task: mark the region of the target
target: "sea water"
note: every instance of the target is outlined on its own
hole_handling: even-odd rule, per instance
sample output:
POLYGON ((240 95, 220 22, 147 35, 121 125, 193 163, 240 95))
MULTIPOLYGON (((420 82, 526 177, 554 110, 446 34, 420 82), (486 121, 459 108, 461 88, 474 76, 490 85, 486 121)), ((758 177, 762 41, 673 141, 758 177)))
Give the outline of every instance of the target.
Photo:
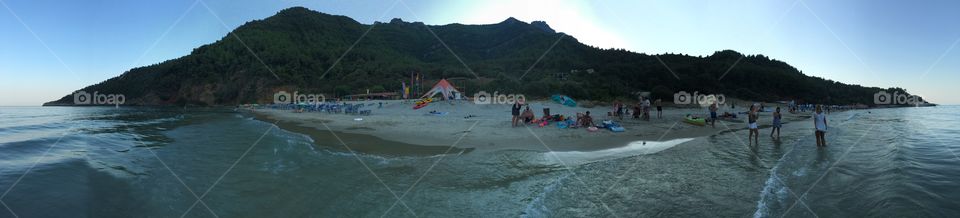
POLYGON ((873 216, 914 217, 960 217, 960 126, 960 106, 860 110, 829 114, 828 147, 815 147, 812 120, 796 121, 784 125, 779 141, 768 137, 769 129, 761 129, 759 145, 747 144, 747 131, 735 123, 717 125, 724 133, 701 138, 659 142, 638 142, 607 150, 584 152, 549 152, 514 150, 426 156, 376 155, 351 152, 337 142, 317 141, 228 109, 121 108, 99 107, 0 107, 0 217, 332 217, 452 217, 570 217, 574 216, 627 217, 669 216, 674 217, 805 217, 814 216, 854 217, 873 216))

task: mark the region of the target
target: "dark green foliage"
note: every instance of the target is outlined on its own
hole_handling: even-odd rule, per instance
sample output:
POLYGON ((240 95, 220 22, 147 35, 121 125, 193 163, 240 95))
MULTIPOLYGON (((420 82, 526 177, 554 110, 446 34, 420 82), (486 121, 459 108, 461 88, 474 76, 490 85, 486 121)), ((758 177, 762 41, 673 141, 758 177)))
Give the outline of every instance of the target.
MULTIPOLYGON (((243 103, 269 103, 273 93, 280 90, 327 94, 331 97, 364 92, 397 91, 401 90, 401 81, 409 83, 411 73, 422 73, 429 82, 443 78, 454 79, 456 85, 464 86, 468 95, 480 91, 524 94, 530 97, 544 97, 554 94, 566 94, 574 98, 607 101, 615 99, 634 99, 631 93, 645 91, 669 101, 677 91, 725 94, 730 97, 763 101, 796 99, 805 102, 836 104, 872 103, 872 95, 881 89, 844 84, 820 78, 807 76, 788 64, 760 55, 745 56, 729 49, 706 57, 671 54, 653 56, 619 49, 601 49, 582 44, 571 36, 555 32, 544 23, 528 24, 511 18, 500 23, 487 25, 471 25, 453 24, 429 27, 419 22, 410 23, 395 19, 388 23, 361 24, 347 17, 330 15, 297 7, 286 9, 267 19, 248 22, 216 42, 197 48, 189 55, 153 65, 131 69, 122 75, 88 87, 83 90, 125 94, 128 104, 156 105, 175 104, 228 105, 243 103), (554 42, 558 43, 535 66, 531 67, 554 42), (443 43, 436 38, 429 30, 437 34, 443 43)), ((71 103, 71 95, 52 103, 71 103)), ((427 90, 432 83, 424 85, 427 90)))

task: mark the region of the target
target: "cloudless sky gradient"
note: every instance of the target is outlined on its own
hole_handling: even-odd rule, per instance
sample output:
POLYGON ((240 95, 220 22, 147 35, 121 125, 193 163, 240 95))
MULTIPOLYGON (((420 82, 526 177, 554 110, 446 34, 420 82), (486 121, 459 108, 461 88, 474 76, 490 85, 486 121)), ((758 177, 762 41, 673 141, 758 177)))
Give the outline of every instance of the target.
POLYGON ((511 16, 526 22, 542 20, 558 31, 568 33, 584 43, 603 48, 621 48, 649 54, 678 53, 693 55, 709 55, 716 51, 730 49, 746 54, 761 54, 787 62, 807 74, 847 83, 884 87, 902 87, 935 103, 959 104, 957 83, 960 79, 960 6, 960 1, 952 0, 909 1, 891 0, 853 0, 849 1, 797 0, 770 1, 766 0, 703 1, 689 0, 652 1, 618 0, 614 1, 402 0, 369 1, 335 0, 206 0, 127 1, 105 0, 68 1, 52 0, 0 0, 0 101, 0 105, 38 105, 61 97, 81 88, 119 75, 130 68, 153 64, 189 54, 193 48, 216 41, 238 26, 250 20, 266 18, 285 8, 298 5, 329 14, 344 15, 366 24, 398 18, 435 25, 454 23, 477 24, 497 23, 511 16))

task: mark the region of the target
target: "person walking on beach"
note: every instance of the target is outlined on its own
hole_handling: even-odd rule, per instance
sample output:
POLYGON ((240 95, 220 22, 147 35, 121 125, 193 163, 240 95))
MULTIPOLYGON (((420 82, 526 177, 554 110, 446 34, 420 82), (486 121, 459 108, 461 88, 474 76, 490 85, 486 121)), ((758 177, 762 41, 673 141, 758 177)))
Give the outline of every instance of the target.
POLYGON ((750 110, 748 114, 748 125, 749 131, 748 142, 752 138, 755 140, 756 144, 759 144, 758 139, 759 133, 757 121, 758 121, 758 109, 757 105, 751 105, 750 110))
POLYGON ((779 139, 780 134, 781 122, 782 116, 780 111, 780 107, 776 107, 775 111, 773 114, 773 121, 772 128, 770 136, 774 138, 774 132, 776 132, 776 139, 779 139))
POLYGON ((709 106, 711 126, 715 128, 715 123, 718 118, 717 112, 719 107, 717 103, 718 102, 715 102, 709 106))
POLYGON ((618 120, 621 120, 622 122, 623 110, 623 105, 618 99, 614 104, 614 116, 618 118, 618 120))
POLYGON ((650 117, 649 110, 650 112, 651 103, 649 99, 650 98, 644 98, 643 102, 642 103, 643 117, 642 115, 644 121, 649 121, 650 117))
POLYGON ((815 134, 817 142, 817 146, 819 147, 823 146, 824 148, 826 145, 825 136, 824 136, 827 129, 828 128, 826 115, 823 112, 822 105, 816 105, 816 112, 813 118, 814 118, 815 130, 816 128, 815 134))
POLYGON ((518 101, 516 101, 513 105, 511 110, 512 116, 512 126, 515 127, 518 125, 519 118, 521 107, 521 103, 518 101))
POLYGON ((658 98, 655 102, 657 113, 658 119, 662 118, 662 100, 658 98))

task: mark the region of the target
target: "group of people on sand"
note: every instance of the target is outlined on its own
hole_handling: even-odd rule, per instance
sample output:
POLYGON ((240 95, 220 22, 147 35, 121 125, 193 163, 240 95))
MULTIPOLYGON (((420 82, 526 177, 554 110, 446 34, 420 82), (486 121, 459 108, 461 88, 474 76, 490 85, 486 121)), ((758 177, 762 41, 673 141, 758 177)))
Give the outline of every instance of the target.
MULTIPOLYGON (((533 112, 531 105, 518 101, 513 104, 511 108, 512 120, 512 127, 522 126, 528 123, 533 123, 539 121, 550 120, 557 121, 562 121, 570 118, 563 119, 561 115, 555 115, 560 117, 560 120, 557 120, 555 116, 550 114, 549 109, 545 107, 543 110, 544 116, 539 119, 536 118, 533 112)), ((571 127, 587 127, 596 126, 589 110, 584 113, 577 113, 576 118, 571 127)))
MULTIPOLYGON (((813 116, 814 122, 816 142, 818 147, 826 146, 825 134, 828 127, 826 115, 825 116, 823 108, 821 105, 817 105, 813 116)), ((752 145, 754 143, 759 144, 759 128, 758 123, 759 117, 759 113, 761 106, 755 104, 750 106, 750 110, 748 113, 748 127, 749 131, 748 140, 752 145)), ((776 107, 772 115, 772 126, 770 134, 771 138, 779 139, 782 125, 782 115, 780 107, 776 107)), ((715 107, 711 107, 711 117, 715 117, 715 107)))
MULTIPOLYGON (((640 97, 639 101, 634 106, 631 114, 634 119, 638 119, 646 121, 650 121, 650 112, 652 105, 656 105, 657 115, 658 119, 662 117, 662 100, 658 99, 652 104, 649 98, 640 97)), ((622 121, 624 115, 628 112, 625 104, 618 100, 613 103, 613 109, 609 115, 617 118, 622 121)))
MULTIPOLYGON (((513 117, 512 124, 514 128, 520 125, 525 123, 529 123, 533 122, 536 118, 530 105, 523 102, 517 101, 512 105, 511 112, 513 117)), ((547 113, 548 109, 545 109, 545 113, 547 113)))
MULTIPOLYGON (((752 104, 747 114, 747 126, 749 130, 748 141, 752 144, 759 144, 759 113, 763 110, 763 106, 758 104, 752 104)), ((514 127, 537 120, 537 119, 532 111, 531 106, 518 101, 513 105, 511 110, 513 117, 512 123, 514 127)), ((816 104, 814 118, 815 135, 818 147, 826 146, 825 134, 828 126, 826 115, 822 106, 816 104)), ((772 123, 770 137, 775 139, 779 139, 782 125, 782 115, 780 107, 776 107, 772 114, 772 123)), ((634 108, 633 117, 638 119, 649 120, 649 113, 651 102, 647 99, 642 98, 634 108)), ((577 113, 574 127, 589 127, 595 125, 589 111, 583 113, 577 113)), ((708 121, 711 126, 715 127, 716 120, 719 119, 718 113, 719 105, 715 103, 709 106, 710 119, 708 121)), ((615 101, 613 111, 609 114, 621 119, 625 112, 625 106, 619 101, 615 101)), ((655 102, 658 118, 662 118, 662 103, 659 98, 655 102)), ((544 108, 544 117, 541 119, 549 119, 552 115, 549 114, 549 108, 544 108)))

